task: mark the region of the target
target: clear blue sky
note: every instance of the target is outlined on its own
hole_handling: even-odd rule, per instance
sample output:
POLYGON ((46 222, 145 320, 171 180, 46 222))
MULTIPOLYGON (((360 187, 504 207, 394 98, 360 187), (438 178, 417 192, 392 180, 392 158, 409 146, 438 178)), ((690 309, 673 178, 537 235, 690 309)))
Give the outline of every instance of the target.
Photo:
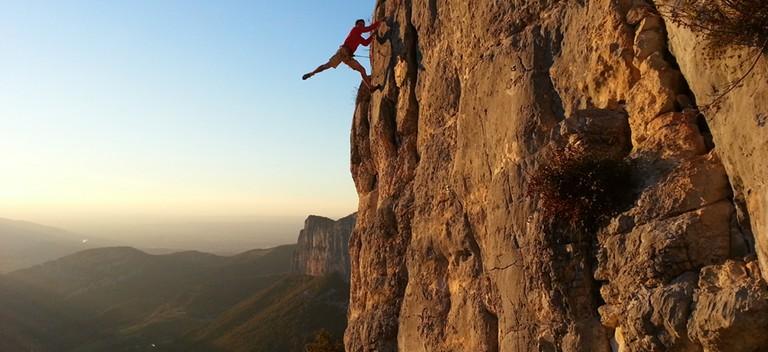
POLYGON ((0 216, 44 222, 51 217, 146 215, 150 216, 299 215, 314 213, 337 216, 356 210, 357 200, 349 171, 349 133, 355 87, 359 84, 359 74, 340 68, 301 82, 300 76, 328 59, 336 50, 357 18, 369 19, 375 1, 355 0, 333 1, 302 0, 288 1, 201 1, 135 0, 127 1, 7 0, 0 2, 0 148, 0 216))

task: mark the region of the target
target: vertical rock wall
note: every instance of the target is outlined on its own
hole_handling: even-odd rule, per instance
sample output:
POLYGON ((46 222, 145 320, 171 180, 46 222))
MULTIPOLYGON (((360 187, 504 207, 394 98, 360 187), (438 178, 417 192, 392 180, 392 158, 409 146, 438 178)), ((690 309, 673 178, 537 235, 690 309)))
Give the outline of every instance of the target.
MULTIPOLYGON (((350 241, 351 298, 345 343, 348 351, 543 351, 754 350, 768 347, 762 333, 768 327, 767 292, 755 254, 755 239, 765 245, 763 215, 757 216, 766 175, 735 166, 724 168, 722 160, 741 160, 727 145, 737 143, 692 109, 700 94, 692 77, 701 69, 672 54, 681 51, 672 39, 670 52, 666 25, 651 3, 636 0, 520 1, 378 0, 374 18, 389 18, 371 52, 374 83, 386 85, 382 92, 360 91, 353 121, 351 167, 360 199, 358 221, 350 241), (574 231, 556 225, 557 219, 543 217, 536 198, 525 195, 531 173, 551 161, 545 152, 574 146, 584 154, 628 160, 633 176, 625 185, 636 201, 597 231, 574 231)), ((755 136, 748 143, 754 150, 766 141, 755 136)), ((764 92, 768 85, 764 79, 755 89, 764 92)))
POLYGON ((305 225, 299 236, 293 262, 293 271, 299 273, 312 276, 322 276, 337 272, 344 277, 349 277, 349 257, 348 253, 349 239, 357 217, 353 214, 337 221, 317 216, 309 216, 305 221, 305 225))
MULTIPOLYGON (((762 268, 768 269, 768 58, 763 52, 758 59, 759 49, 730 46, 722 50, 713 50, 706 39, 668 21, 669 47, 676 58, 699 104, 708 105, 721 96, 715 104, 704 112, 720 156, 730 178, 739 215, 740 226, 753 232, 756 237, 756 246, 762 268), (742 78, 741 83, 730 93, 722 95, 728 86, 742 78)), ((768 270, 763 270, 763 277, 768 279, 768 270)), ((662 6, 670 1, 656 1, 662 6)))

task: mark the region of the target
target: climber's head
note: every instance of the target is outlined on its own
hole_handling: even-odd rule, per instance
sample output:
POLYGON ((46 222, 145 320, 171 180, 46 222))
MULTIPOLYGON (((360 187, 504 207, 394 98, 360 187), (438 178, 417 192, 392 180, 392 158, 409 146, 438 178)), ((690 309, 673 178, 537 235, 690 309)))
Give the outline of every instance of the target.
POLYGON ((355 23, 355 27, 364 27, 365 25, 365 20, 361 19, 357 19, 355 23))

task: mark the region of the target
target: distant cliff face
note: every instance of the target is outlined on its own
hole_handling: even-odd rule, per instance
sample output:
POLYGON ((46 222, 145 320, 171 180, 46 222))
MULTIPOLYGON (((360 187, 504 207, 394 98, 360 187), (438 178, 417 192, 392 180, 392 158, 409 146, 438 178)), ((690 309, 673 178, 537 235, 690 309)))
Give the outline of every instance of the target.
POLYGON ((293 267, 294 272, 312 276, 322 276, 334 273, 339 273, 347 279, 349 275, 349 255, 348 248, 350 235, 355 224, 356 216, 352 214, 337 221, 317 216, 309 216, 305 221, 305 226, 301 231, 298 239, 297 248, 294 256, 293 267))
POLYGON ((704 55, 704 40, 656 15, 654 3, 641 0, 519 1, 378 0, 374 18, 392 18, 371 51, 374 84, 386 84, 382 92, 359 94, 352 129, 351 169, 360 199, 357 223, 350 242, 351 284, 349 323, 345 338, 347 351, 752 351, 768 349, 768 288, 768 218, 765 212, 768 199, 768 60, 764 57, 743 85, 726 97, 717 109, 698 114, 693 105, 707 103, 714 87, 722 87, 748 68, 736 59, 743 49, 728 49, 722 56, 704 55), (559 226, 557 216, 544 216, 538 196, 526 194, 533 174, 552 162, 549 151, 567 149, 631 164, 631 179, 625 182, 633 202, 590 232, 559 226))

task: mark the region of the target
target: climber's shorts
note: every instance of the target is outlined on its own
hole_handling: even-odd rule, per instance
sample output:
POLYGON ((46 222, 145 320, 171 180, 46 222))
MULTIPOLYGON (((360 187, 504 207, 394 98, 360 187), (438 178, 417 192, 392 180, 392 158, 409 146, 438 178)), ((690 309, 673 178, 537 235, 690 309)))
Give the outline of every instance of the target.
POLYGON ((352 62, 356 60, 349 54, 348 49, 342 46, 338 50, 333 56, 329 59, 328 64, 330 67, 337 68, 339 64, 343 62, 348 65, 351 65, 352 62))

